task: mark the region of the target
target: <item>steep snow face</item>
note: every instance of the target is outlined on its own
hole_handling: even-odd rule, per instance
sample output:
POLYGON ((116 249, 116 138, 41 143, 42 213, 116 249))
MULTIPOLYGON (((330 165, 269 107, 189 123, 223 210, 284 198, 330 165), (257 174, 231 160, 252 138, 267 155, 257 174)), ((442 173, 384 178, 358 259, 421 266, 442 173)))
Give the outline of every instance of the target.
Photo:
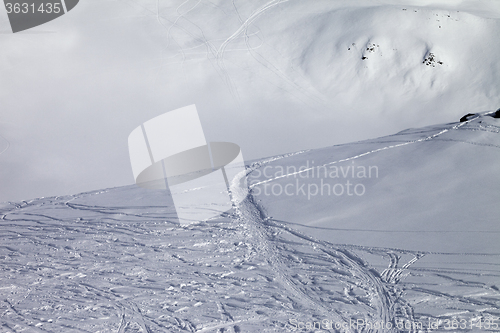
POLYGON ((452 318, 464 322, 477 321, 483 305, 492 310, 487 317, 497 318, 499 314, 498 271, 494 268, 499 264, 500 246, 499 205, 500 121, 493 112, 472 116, 465 122, 406 130, 387 137, 282 156, 254 163, 248 178, 252 190, 252 203, 265 225, 324 246, 353 248, 374 267, 380 267, 380 250, 390 261, 389 267, 380 274, 379 279, 394 286, 396 294, 404 292, 407 308, 417 322, 432 322, 434 318, 452 318), (474 285, 480 287, 492 302, 475 298, 483 292, 468 289, 474 285), (403 257, 406 264, 399 266, 403 257))
POLYGON ((418 120, 432 115, 440 121, 450 119, 464 107, 485 107, 498 96, 498 63, 489 48, 498 48, 498 43, 490 43, 500 31, 499 21, 476 16, 466 12, 408 6, 377 6, 379 7, 346 8, 301 14, 293 22, 281 20, 275 33, 271 34, 269 43, 282 53, 289 55, 289 67, 298 69, 307 82, 331 102, 335 101, 336 109, 356 113, 362 123, 363 115, 373 119, 380 117, 406 117, 419 124, 427 121, 418 120), (482 63, 491 64, 483 67, 482 63))
MULTIPOLYGON (((252 159, 305 149, 322 147, 385 135, 408 128, 452 121, 463 114, 496 108, 500 103, 499 63, 495 57, 500 51, 498 42, 500 9, 499 1, 376 1, 286 1, 248 0, 186 1, 95 1, 89 0, 59 19, 22 34, 1 34, 2 51, 0 58, 2 109, 0 134, 11 147, 0 155, 0 201, 66 194, 133 183, 125 141, 131 131, 146 120, 186 105, 197 104, 208 141, 238 142, 247 157, 252 159)), ((5 144, 0 137, 0 153, 5 144)), ((7 17, 0 11, 0 20, 7 17)))
MULTIPOLYGON (((279 145, 294 147, 285 151, 325 146, 389 134, 412 126, 419 127, 433 123, 450 121, 472 109, 480 111, 498 107, 499 65, 495 57, 500 47, 495 38, 500 31, 498 3, 476 3, 472 6, 450 8, 449 4, 441 3, 389 3, 375 5, 371 2, 302 1, 270 1, 252 5, 235 2, 231 4, 220 2, 219 7, 211 9, 215 18, 219 10, 238 13, 240 22, 226 18, 220 24, 234 32, 227 38, 221 38, 223 28, 214 24, 208 27, 201 20, 202 13, 199 7, 182 8, 186 13, 170 31, 177 45, 170 44, 171 50, 184 63, 198 63, 203 55, 203 62, 209 60, 233 97, 242 104, 231 110, 231 102, 226 99, 218 112, 229 114, 225 122, 221 119, 206 120, 216 129, 215 123, 230 123, 230 127, 213 135, 222 136, 247 130, 253 141, 249 148, 252 156, 255 148, 264 155, 279 145), (187 36, 186 30, 202 39, 195 42, 187 36), (230 115, 238 114, 239 118, 229 121, 230 115), (254 121, 258 122, 258 129, 251 126, 254 121), (183 23, 188 16, 191 21, 183 23), (197 26, 190 28, 194 21, 197 26)), ((192 69, 192 75, 200 75, 200 66, 192 69)))
POLYGON ((169 193, 130 186, 60 197, 44 198, 0 205, 0 326, 4 331, 183 332, 284 332, 315 324, 299 331, 311 332, 320 325, 326 330, 341 332, 449 332, 454 320, 471 332, 483 332, 485 325, 499 324, 500 315, 498 221, 498 191, 500 180, 496 167, 500 161, 500 120, 484 114, 473 117, 468 121, 408 130, 387 137, 315 150, 304 151, 257 161, 232 180, 232 191, 237 194, 241 178, 247 177, 252 189, 251 195, 220 217, 186 226, 179 226, 169 193), (339 183, 344 186, 344 195, 312 195, 313 185, 322 181, 340 194, 339 183), (296 179, 304 186, 306 196, 296 192, 296 179), (295 195, 276 194, 280 187, 295 195), (317 177, 324 174, 323 164, 328 168, 328 177, 317 177))
POLYGON ((493 117, 489 115, 477 115, 466 122, 406 130, 387 137, 304 152, 293 156, 264 163, 249 174, 249 180, 253 187, 253 194, 268 216, 277 221, 296 226, 325 240, 371 246, 386 246, 426 251, 494 253, 500 253, 498 216, 500 209, 497 203, 500 198, 498 168, 500 164, 500 120, 493 117))

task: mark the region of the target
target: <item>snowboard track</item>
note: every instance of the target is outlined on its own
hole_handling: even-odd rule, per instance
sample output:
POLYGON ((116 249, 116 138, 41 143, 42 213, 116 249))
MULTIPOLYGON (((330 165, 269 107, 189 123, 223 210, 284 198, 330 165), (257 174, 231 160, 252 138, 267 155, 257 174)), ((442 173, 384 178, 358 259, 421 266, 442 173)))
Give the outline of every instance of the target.
MULTIPOLYGON (((260 244, 268 253, 270 264, 277 268, 276 277, 285 286, 294 284, 289 272, 291 266, 282 263, 283 249, 278 249, 276 245, 279 236, 272 236, 281 232, 305 242, 316 251, 328 254, 331 258, 332 266, 342 267, 341 263, 348 268, 349 272, 360 277, 363 283, 355 286, 368 292, 373 299, 364 313, 364 322, 392 323, 392 329, 355 329, 355 332, 419 332, 425 327, 416 325, 418 319, 441 319, 430 315, 420 315, 416 318, 414 309, 409 302, 403 298, 406 288, 399 285, 404 278, 410 274, 409 268, 416 262, 430 252, 395 249, 371 248, 349 245, 334 244, 307 236, 283 223, 270 217, 266 216, 266 209, 257 203, 252 194, 252 188, 258 185, 274 181, 279 179, 311 170, 306 169, 287 174, 262 181, 249 186, 250 192, 247 198, 240 204, 238 212, 240 218, 254 227, 255 233, 258 229, 265 244, 260 244), (389 258, 389 266, 380 273, 366 263, 355 252, 355 250, 371 254, 378 254, 389 258), (409 254, 414 257, 399 268, 399 264, 402 254, 409 254), (395 327, 399 323, 410 323, 411 327, 400 330, 395 327)), ((387 146, 346 158, 324 164, 324 166, 355 159, 371 154, 412 144, 433 140, 456 141, 440 138, 441 135, 453 130, 476 130, 498 133, 498 128, 490 126, 480 126, 463 127, 481 117, 478 115, 465 122, 458 123, 434 133, 412 141, 397 142, 387 146)), ((498 300, 487 301, 435 292, 424 288, 412 287, 411 291, 429 294, 463 303, 490 307, 495 310, 484 317, 496 319, 500 308, 498 300)), ((307 299, 308 303, 315 305, 314 309, 323 315, 326 310, 327 315, 332 313, 336 314, 338 320, 348 323, 351 318, 337 310, 334 305, 327 305, 310 297, 302 290, 287 288, 289 292, 300 298, 307 299)), ((271 162, 306 152, 301 151, 293 154, 287 154, 254 163, 249 168, 245 176, 271 162)), ((438 269, 435 275, 449 280, 458 281, 441 273, 448 273, 438 269)), ((498 146, 467 141, 462 143, 498 148, 498 146)), ((444 255, 492 255, 490 254, 452 254, 440 253, 444 255)), ((341 280, 338 276, 332 275, 331 280, 341 280)), ((494 112, 486 112, 481 115, 488 115, 494 112)), ((492 289, 482 284, 481 288, 492 289)), ((459 272, 463 274, 471 274, 464 272, 459 272)))
MULTIPOLYGON (((442 253, 333 243, 317 239, 299 231, 290 223, 267 216, 266 207, 258 203, 251 193, 231 210, 212 220, 181 227, 175 223, 175 210, 151 194, 131 187, 96 191, 74 195, 2 204, 0 210, 0 331, 61 332, 94 332, 98 330, 117 332, 284 332, 290 319, 308 322, 328 319, 337 323, 347 323, 351 320, 388 323, 454 319, 458 316, 473 320, 486 320, 500 315, 500 296, 498 282, 498 253, 442 253), (151 195, 143 201, 136 201, 138 195, 151 195), (438 258, 434 264, 423 264, 424 260, 438 258), (127 204, 124 194, 135 199, 127 204), (429 312, 432 307, 440 311, 439 315, 429 312), (107 201, 107 194, 114 200, 107 201)), ((308 152, 302 151, 253 163, 240 178, 268 163, 308 152)), ((408 144, 442 138, 425 130, 421 140, 383 144, 389 149, 408 144)), ((415 330, 347 329, 335 333, 419 332, 415 330)), ((448 130, 464 129, 463 125, 452 124, 448 130)), ((436 133, 444 133, 441 127, 436 133)))
MULTIPOLYGON (((391 260, 389 267, 381 274, 372 268, 353 251, 362 247, 335 244, 315 239, 266 216, 265 209, 257 204, 251 194, 239 205, 237 212, 241 220, 249 224, 253 230, 252 234, 259 235, 259 242, 257 246, 265 252, 270 265, 275 268, 276 278, 292 296, 302 300, 304 306, 308 306, 315 312, 319 318, 334 318, 335 323, 340 323, 352 329, 351 320, 359 320, 364 324, 370 323, 374 325, 354 325, 352 332, 399 332, 395 325, 399 322, 415 322, 413 307, 401 297, 402 289, 397 285, 408 268, 419 259, 423 257, 423 253, 403 250, 362 248, 372 254, 387 255, 392 259, 401 257, 393 251, 414 255, 413 259, 398 269, 398 261, 391 260), (311 297, 308 290, 296 288, 297 283, 291 275, 291 264, 286 262, 283 257, 285 252, 294 250, 282 246, 286 243, 283 236, 277 236, 283 232, 302 243, 306 243, 314 252, 321 254, 326 254, 332 268, 332 273, 329 277, 330 281, 339 281, 346 286, 346 296, 362 291, 368 301, 354 303, 361 306, 361 315, 357 316, 345 311, 339 311, 335 304, 329 304, 321 300, 311 297), (345 274, 349 275, 354 279, 345 279, 345 274), (384 327, 374 327, 378 323, 382 323, 384 327), (338 274, 337 268, 341 269, 342 274, 338 274), (354 288, 359 289, 353 293, 354 288), (389 323, 392 328, 388 329, 389 323)), ((268 160, 261 163, 254 164, 250 170, 257 168, 270 161, 268 160)), ((270 160, 280 159, 275 157, 270 160)))

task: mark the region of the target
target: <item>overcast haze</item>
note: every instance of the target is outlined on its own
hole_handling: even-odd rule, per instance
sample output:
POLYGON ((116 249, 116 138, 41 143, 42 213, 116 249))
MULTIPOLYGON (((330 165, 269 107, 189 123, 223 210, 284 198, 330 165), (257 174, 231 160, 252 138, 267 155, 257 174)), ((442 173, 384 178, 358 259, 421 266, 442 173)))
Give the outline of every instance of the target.
POLYGON ((500 315, 500 223, 500 173, 500 42, 500 1, 238 0, 82 0, 72 11, 46 24, 12 35, 2 5, 0 13, 0 331, 10 332, 251 332, 318 331, 388 333, 410 332, 498 331, 500 315), (208 141, 226 141, 234 143, 184 150, 203 143, 202 131, 208 141), (199 117, 192 111, 160 115, 195 103, 199 117), (128 139, 132 131, 131 147, 137 186, 129 160, 128 139), (236 144, 240 146, 247 165, 243 168, 236 144))
POLYGON ((14 201, 43 196, 61 195, 134 183, 127 148, 127 137, 134 128, 157 115, 191 104, 196 104, 208 141, 230 141, 240 145, 247 160, 276 154, 349 142, 390 134, 406 128, 455 121, 465 113, 497 109, 500 105, 500 70, 497 56, 500 51, 498 43, 500 4, 494 1, 470 1, 454 6, 452 1, 432 2, 432 6, 415 6, 426 2, 402 3, 378 2, 376 7, 365 7, 364 3, 319 1, 312 6, 300 1, 285 1, 261 11, 266 1, 199 1, 164 1, 158 7, 156 1, 104 1, 82 0, 71 12, 44 25, 16 34, 10 34, 4 7, 0 10, 0 153, 0 201, 14 201), (431 51, 443 65, 426 66, 421 62, 431 51))

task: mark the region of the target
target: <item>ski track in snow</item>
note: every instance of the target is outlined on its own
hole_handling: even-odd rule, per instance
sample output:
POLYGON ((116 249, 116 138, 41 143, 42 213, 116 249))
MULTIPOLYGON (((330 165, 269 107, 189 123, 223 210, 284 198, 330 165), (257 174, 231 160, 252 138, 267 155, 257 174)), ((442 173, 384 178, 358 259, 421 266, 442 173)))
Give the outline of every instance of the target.
POLYGON ((0 134, 0 139, 1 139, 6 142, 6 147, 4 149, 0 151, 0 155, 1 155, 7 151, 10 147, 10 142, 2 136, 0 134))
MULTIPOLYGON (((201 0, 181 13, 181 9, 189 4, 189 0, 182 2, 175 10, 176 16, 173 21, 168 19, 167 14, 162 15, 159 1, 157 0, 157 8, 155 13, 143 6, 140 8, 155 15, 158 23, 165 29, 167 42, 164 51, 171 48, 171 40, 176 45, 174 54, 166 59, 176 59, 180 55, 181 61, 168 61, 169 65, 178 63, 182 66, 192 57, 199 60, 199 56, 205 56, 226 86, 236 102, 240 103, 238 89, 226 65, 226 52, 245 51, 258 63, 264 68, 278 77, 282 85, 279 89, 290 90, 294 98, 305 105, 309 102, 323 103, 325 98, 317 96, 295 82, 274 64, 256 51, 266 43, 261 36, 261 31, 254 23, 261 16, 273 8, 290 0, 272 0, 254 10, 247 18, 243 19, 234 1, 231 2, 235 13, 241 25, 229 37, 207 39, 203 29, 200 24, 188 18, 188 14, 200 5, 201 0), (196 45, 187 47, 175 37, 174 30, 177 30, 189 36, 196 45), (229 49, 230 45, 241 39, 245 42, 245 47, 234 46, 229 49), (260 43, 256 46, 251 46, 249 40, 253 35, 260 43), (248 33, 249 27, 254 27, 258 30, 252 34, 248 33), (193 51, 203 46, 206 48, 205 52, 193 51), (219 48, 214 44, 220 43, 219 48), (163 20, 169 23, 168 27, 163 20)), ((227 15, 222 8, 210 2, 210 4, 219 9, 227 15)), ((271 45, 265 45, 272 48, 274 52, 280 53, 271 45)), ((276 84, 266 79, 272 86, 276 84)))
MULTIPOLYGON (((363 276, 365 283, 364 288, 371 291, 371 298, 377 297, 378 301, 370 304, 378 304, 377 311, 378 318, 364 318, 365 321, 390 323, 403 322, 415 323, 433 320, 449 320, 456 319, 456 313, 435 317, 431 315, 420 315, 420 321, 416 321, 415 312, 410 303, 402 298, 405 289, 396 285, 410 273, 409 268, 427 253, 424 252, 415 252, 398 249, 377 249, 360 247, 356 249, 373 254, 386 254, 390 260, 388 268, 383 270, 381 274, 373 269, 368 269, 366 264, 350 250, 357 247, 347 245, 339 246, 305 236, 299 232, 266 216, 264 211, 253 199, 245 201, 244 206, 252 205, 258 213, 249 213, 249 208, 244 209, 243 218, 250 222, 260 220, 261 224, 274 228, 278 228, 290 234, 308 241, 317 249, 317 246, 322 246, 320 250, 333 256, 339 258, 339 254, 344 254, 343 259, 352 258, 350 270, 357 272, 359 276, 363 276), (415 256, 400 268, 398 266, 401 254, 410 254, 415 256), (333 255, 330 251, 335 251, 333 255)), ((500 307, 500 300, 497 286, 489 286, 484 283, 477 283, 454 279, 448 275, 459 274, 471 275, 467 272, 450 271, 435 269, 435 276, 466 286, 474 285, 487 290, 495 296, 486 301, 458 295, 452 295, 416 287, 411 288, 412 291, 435 296, 454 302, 486 307, 478 312, 482 314, 475 314, 469 309, 458 312, 473 321, 498 320, 500 307)), ((439 136, 452 130, 458 130, 480 117, 478 114, 467 121, 459 123, 433 134, 420 139, 395 144, 387 146, 350 157, 323 164, 325 166, 355 159, 371 154, 420 142, 432 140, 458 141, 450 139, 440 139, 439 136)), ((297 154, 307 152, 303 151, 293 154, 289 154, 275 157, 262 161, 253 164, 247 174, 271 162, 297 154)), ((253 184, 250 188, 263 184, 311 170, 319 166, 314 167, 272 178, 253 184)), ((479 130, 500 133, 499 128, 491 125, 485 126, 479 124, 476 128, 466 128, 466 130, 479 130)), ((484 144, 468 141, 459 141, 464 143, 499 148, 500 146, 489 144, 484 144)), ((482 254, 470 254, 432 253, 436 255, 457 255, 482 256, 482 254)), ((493 276, 499 277, 498 272, 494 271, 493 276)), ((410 332, 419 330, 416 329, 406 329, 410 332)), ((388 332, 392 330, 383 329, 379 331, 388 332)), ((496 111, 482 113, 488 115, 496 111)), ((347 322, 347 317, 342 319, 347 322)), ((485 274, 473 274, 477 276, 485 274)))
MULTIPOLYGON (((397 262, 393 262, 381 275, 368 265, 364 260, 357 256, 350 246, 339 246, 307 236, 265 216, 263 209, 249 196, 239 207, 238 212, 241 218, 254 228, 253 235, 261 233, 259 239, 267 241, 258 247, 266 252, 270 264, 275 268, 277 279, 281 281, 285 288, 295 295, 324 318, 329 318, 348 327, 351 320, 360 320, 373 323, 390 323, 394 325, 398 322, 414 322, 413 310, 410 305, 400 297, 401 292, 396 286, 404 272, 423 255, 419 253, 414 253, 414 258, 398 269, 397 262), (344 286, 344 293, 342 298, 333 298, 327 301, 314 289, 305 288, 297 289, 292 287, 298 283, 292 279, 299 274, 292 275, 292 267, 289 262, 282 264, 284 252, 293 250, 283 245, 288 243, 292 244, 294 249, 301 245, 315 252, 317 258, 327 261, 332 268, 330 272, 323 272, 323 278, 327 281, 340 281, 344 286), (343 309, 338 303, 361 305, 361 309, 343 309), (277 236, 284 231, 286 236, 277 236), (357 312, 361 315, 352 317, 357 312), (285 240, 291 236, 293 240, 285 240), (385 283, 392 287, 388 289, 385 283), (395 311, 404 308, 405 311, 395 311), (319 298, 314 299, 311 294, 319 298)), ((254 164, 251 170, 258 168, 267 163, 293 155, 287 154, 254 164)), ((357 332, 397 332, 397 329, 376 328, 372 330, 366 329, 353 330, 357 332)), ((364 249, 373 254, 388 254, 382 249, 373 249, 364 249)), ((391 258, 396 255, 390 250, 389 254, 391 258)))
MULTIPOLYGON (((237 30, 222 43, 216 53, 216 57, 218 66, 221 70, 226 83, 232 95, 239 101, 239 97, 229 74, 226 67, 224 60, 224 54, 226 50, 228 45, 233 41, 238 38, 243 34, 244 38, 248 36, 246 32, 249 26, 260 16, 271 8, 280 4, 289 1, 287 0, 272 0, 267 3, 253 12, 241 25, 237 30)), ((238 13, 238 17, 241 18, 239 15, 238 13)))
MULTIPOLYGON (((391 323, 404 322, 421 322, 425 325, 427 321, 460 318, 477 321, 497 318, 500 313, 499 285, 490 282, 499 280, 498 254, 440 253, 336 244, 316 239, 265 215, 265 210, 249 195, 232 210, 215 219, 181 227, 175 222, 175 211, 153 193, 132 186, 75 195, 2 204, 0 208, 0 332, 284 332, 291 319, 309 323, 326 319, 339 323, 347 323, 351 320, 391 323), (473 265, 481 265, 489 269, 475 270, 473 265), (134 197, 127 205, 125 195, 134 197), (422 263, 422 259, 432 259, 436 262, 422 263), (146 200, 135 199, 150 195, 146 200), (470 265, 463 264, 470 257, 470 265)), ((395 144, 354 156, 350 159, 384 150, 433 139, 448 131, 462 128, 465 122, 413 141, 395 144)), ((232 192, 248 173, 268 163, 307 152, 303 151, 271 158, 252 164, 248 170, 233 180, 232 192)), ((347 329, 340 332, 417 332, 419 330, 347 329)), ((463 332, 480 332, 489 331, 470 329, 463 332)), ((446 332, 442 324, 436 332, 446 332)))
MULTIPOLYGON (((346 158, 333 161, 320 166, 326 166, 340 163, 353 160, 372 154, 391 149, 402 147, 408 145, 426 141, 435 139, 440 136, 452 130, 456 130, 476 119, 477 119, 481 116, 478 115, 472 118, 467 121, 456 124, 449 128, 445 128, 437 133, 431 135, 423 138, 404 142, 386 146, 373 150, 369 151, 353 156, 346 158)), ((289 173, 252 184, 250 188, 263 184, 271 182, 279 179, 297 175, 301 173, 308 172, 319 166, 315 166, 310 168, 305 168, 301 170, 291 173, 289 173)), ((498 148, 500 148, 499 146, 487 144, 473 143, 474 142, 460 141, 465 143, 488 146, 492 146, 498 148)), ((261 162, 262 164, 271 162, 276 159, 272 159, 261 162)), ((484 113, 484 115, 488 115, 494 113, 495 111, 484 113)), ((454 141, 453 139, 448 141, 454 141)))

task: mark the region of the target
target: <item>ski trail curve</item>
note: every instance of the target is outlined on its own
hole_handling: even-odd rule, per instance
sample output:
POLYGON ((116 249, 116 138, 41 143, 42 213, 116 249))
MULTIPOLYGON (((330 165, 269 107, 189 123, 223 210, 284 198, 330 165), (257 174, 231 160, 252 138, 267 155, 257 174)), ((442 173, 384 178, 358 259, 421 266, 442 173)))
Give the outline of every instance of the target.
MULTIPOLYGON (((343 282, 347 284, 345 291, 345 298, 354 300, 352 289, 357 288, 365 291, 372 298, 365 304, 361 304, 363 320, 384 323, 391 323, 391 328, 362 327, 354 330, 356 332, 398 332, 397 321, 405 320, 414 321, 414 311, 410 304, 402 298, 402 290, 396 286, 405 277, 409 267, 425 255, 421 253, 414 253, 414 258, 410 260, 400 268, 398 268, 400 257, 396 253, 386 252, 390 259, 390 264, 381 274, 369 266, 346 246, 341 246, 315 239, 267 217, 263 208, 254 200, 251 190, 254 186, 306 171, 311 169, 300 170, 300 171, 266 180, 249 186, 250 192, 247 197, 235 203, 236 212, 239 220, 244 223, 256 240, 256 245, 263 253, 268 262, 274 269, 275 277, 283 286, 288 293, 301 300, 302 304, 321 316, 334 316, 335 320, 345 323, 351 321, 344 312, 339 311, 336 307, 322 301, 310 295, 307 289, 297 287, 295 279, 291 273, 291 269, 283 250, 288 251, 280 242, 285 236, 276 236, 281 232, 285 232, 286 236, 307 243, 314 251, 326 254, 331 258, 330 262, 333 270, 341 270, 348 277, 343 282)), ((386 146, 343 159, 324 164, 329 165, 358 158, 381 151, 421 142, 432 140, 451 130, 455 130, 480 117, 479 115, 467 121, 456 124, 426 137, 392 145, 386 146)), ((270 162, 306 152, 301 151, 293 154, 282 155, 254 163, 246 171, 239 174, 233 179, 231 191, 236 192, 243 192, 238 188, 245 182, 241 180, 254 170, 270 162)), ((331 278, 335 280, 339 278, 332 273, 331 278)))
POLYGON ((333 314, 337 320, 341 320, 340 316, 331 309, 317 302, 302 291, 296 287, 295 283, 290 279, 286 272, 287 268, 279 255, 279 251, 272 243, 268 234, 269 230, 264 223, 262 213, 253 202, 252 198, 249 195, 237 208, 237 214, 242 221, 247 224, 250 232, 257 239, 255 247, 259 249, 265 258, 267 258, 268 264, 274 268, 275 277, 289 293, 293 295, 302 302, 302 305, 312 309, 326 318, 331 318, 333 314))
POLYGON ((7 151, 10 147, 10 142, 4 137, 0 135, 0 138, 6 142, 7 144, 7 145, 1 152, 0 150, 0 155, 1 155, 7 151))
POLYGON ((222 43, 216 53, 217 64, 221 71, 230 90, 230 93, 238 100, 239 100, 237 92, 234 88, 230 77, 227 71, 224 61, 224 54, 229 43, 238 38, 247 31, 248 27, 261 15, 268 10, 273 7, 289 0, 272 0, 252 13, 240 26, 239 28, 222 43))
MULTIPOLYGON (((353 252, 346 247, 338 246, 306 235, 287 226, 279 224, 265 216, 264 210, 257 204, 251 193, 239 202, 235 202, 236 214, 240 220, 248 230, 254 239, 255 245, 267 260, 268 264, 272 267, 276 279, 283 287, 289 297, 300 300, 299 307, 308 309, 321 318, 333 318, 336 323, 342 323, 343 332, 361 332, 380 333, 398 332, 396 325, 396 320, 412 320, 412 307, 400 297, 400 293, 394 285, 400 280, 394 279, 386 280, 353 252), (315 297, 314 290, 297 282, 296 271, 291 269, 292 263, 287 258, 291 255, 299 255, 292 247, 287 248, 284 237, 292 237, 294 242, 300 241, 302 245, 316 252, 316 256, 327 262, 326 266, 330 271, 327 279, 330 283, 334 282, 344 284, 344 297, 336 302, 349 304, 347 309, 333 305, 319 297, 315 297), (382 327, 352 325, 350 314, 356 313, 356 319, 364 323, 385 323, 382 327), (407 310, 404 318, 395 311, 404 306, 407 310), (286 236, 279 236, 284 231, 286 236), (363 297, 358 295, 364 293, 363 297)), ((241 191, 242 178, 248 174, 248 170, 239 174, 233 179, 231 191, 236 192, 241 191)), ((397 263, 391 267, 399 272, 405 270, 419 258, 415 258, 404 266, 401 270, 397 270, 397 263)), ((259 168, 261 164, 255 164, 253 168, 259 168)), ((306 270, 315 270, 309 265, 306 270)), ((396 277, 400 278, 401 273, 396 273, 396 277)))
MULTIPOLYGON (((440 131, 439 132, 424 138, 412 140, 397 144, 386 146, 369 151, 353 156, 323 164, 321 167, 340 163, 353 160, 372 154, 386 150, 400 147, 421 142, 429 141, 438 137, 452 130, 455 130, 472 121, 480 117, 479 115, 469 120, 456 124, 449 128, 445 128, 440 131)), ((295 172, 289 173, 252 184, 248 187, 251 189, 256 186, 274 181, 278 179, 285 178, 291 176, 297 175, 301 173, 310 171, 320 166, 313 166, 315 167, 306 168, 295 172)), ((262 161, 261 165, 267 163, 277 160, 276 159, 270 160, 262 161)), ((493 112, 483 114, 486 115, 493 112)))

